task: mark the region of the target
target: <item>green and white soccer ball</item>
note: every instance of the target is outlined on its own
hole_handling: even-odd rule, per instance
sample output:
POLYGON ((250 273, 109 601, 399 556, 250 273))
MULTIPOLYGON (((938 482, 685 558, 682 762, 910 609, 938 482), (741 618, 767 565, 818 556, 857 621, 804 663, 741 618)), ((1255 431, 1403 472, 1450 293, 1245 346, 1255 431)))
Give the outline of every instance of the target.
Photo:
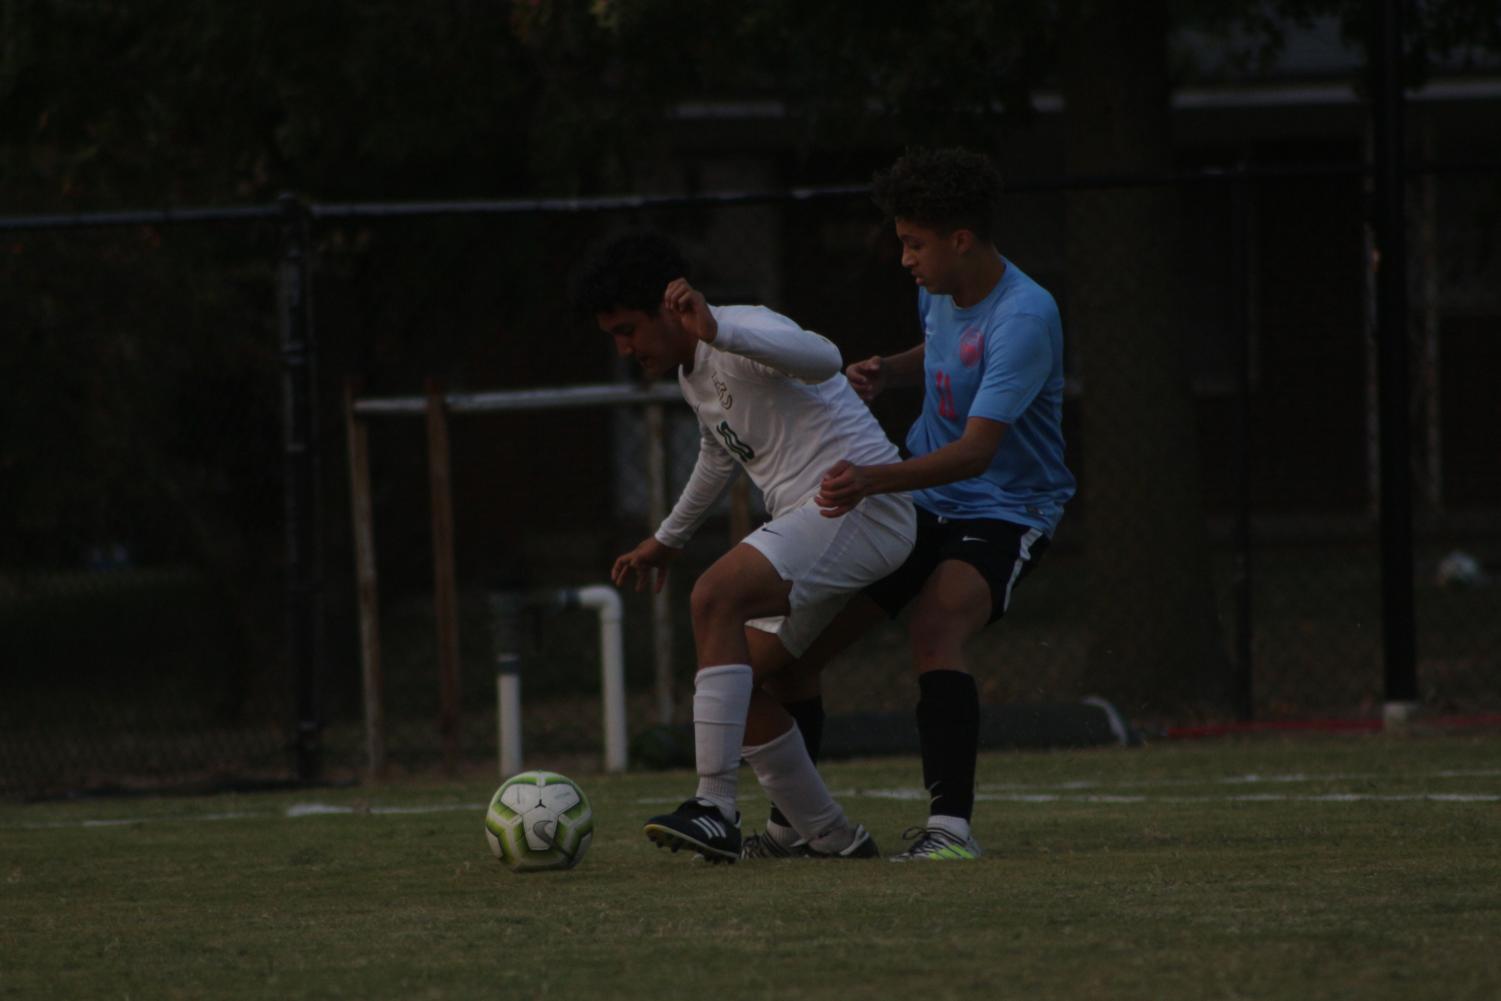
POLYGON ((490 800, 485 821, 486 838, 494 856, 518 873, 572 868, 584 858, 592 839, 594 823, 590 805, 578 785, 563 775, 545 771, 529 771, 515 775, 502 784, 490 800))

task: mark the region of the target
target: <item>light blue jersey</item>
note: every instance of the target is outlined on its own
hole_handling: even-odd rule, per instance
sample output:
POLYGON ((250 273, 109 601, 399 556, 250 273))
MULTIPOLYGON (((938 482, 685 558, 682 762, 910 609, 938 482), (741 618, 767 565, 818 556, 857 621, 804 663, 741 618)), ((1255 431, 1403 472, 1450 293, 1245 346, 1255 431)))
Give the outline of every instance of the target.
POLYGON ((978 477, 913 492, 914 502, 936 515, 957 519, 1001 519, 1034 527, 1052 536, 1076 483, 1065 463, 1061 417, 1064 385, 1062 329, 1053 296, 1007 260, 1003 276, 986 298, 970 308, 958 309, 950 296, 919 291, 919 313, 925 336, 924 368, 925 389, 922 413, 907 435, 907 450, 914 456, 930 453, 960 438, 970 416, 1010 424, 989 467, 978 477))

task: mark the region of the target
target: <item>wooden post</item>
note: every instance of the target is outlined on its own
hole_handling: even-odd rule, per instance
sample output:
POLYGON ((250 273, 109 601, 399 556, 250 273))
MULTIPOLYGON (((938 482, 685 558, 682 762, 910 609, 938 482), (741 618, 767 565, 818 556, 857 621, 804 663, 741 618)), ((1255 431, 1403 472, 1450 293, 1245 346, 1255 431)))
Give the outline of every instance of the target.
POLYGON ((355 413, 354 404, 360 389, 359 379, 346 379, 344 390, 344 405, 357 596, 368 775, 369 779, 380 779, 386 776, 386 757, 384 736, 383 685, 379 639, 379 608, 369 462, 368 427, 355 413))
POLYGON ((435 622, 437 635, 440 696, 439 732, 441 736, 445 769, 451 774, 457 770, 459 751, 459 654, 449 442, 445 396, 437 380, 428 378, 425 383, 433 549, 435 622))

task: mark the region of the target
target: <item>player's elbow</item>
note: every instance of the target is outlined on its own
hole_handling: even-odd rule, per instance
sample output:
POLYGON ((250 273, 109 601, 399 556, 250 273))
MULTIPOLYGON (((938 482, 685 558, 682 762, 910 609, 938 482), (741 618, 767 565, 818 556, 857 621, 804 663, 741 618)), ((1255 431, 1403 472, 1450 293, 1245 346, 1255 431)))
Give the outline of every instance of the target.
POLYGON ((810 332, 811 338, 810 349, 804 359, 804 378, 811 382, 822 382, 843 372, 844 364, 839 348, 825 337, 810 332))
POLYGON ((969 479, 982 475, 992 462, 996 450, 995 445, 988 441, 964 438, 960 440, 961 447, 957 465, 960 479, 969 479))
POLYGON ((963 434, 955 444, 957 463, 962 472, 962 478, 968 479, 982 475, 992 463, 1009 425, 975 417, 969 421, 963 434))
POLYGON ((836 348, 829 352, 820 353, 814 364, 810 373, 810 381, 817 382, 822 382, 842 373, 843 369, 843 361, 836 348))
POLYGON ((975 478, 983 474, 990 464, 991 454, 977 450, 965 455, 960 467, 963 479, 975 478))

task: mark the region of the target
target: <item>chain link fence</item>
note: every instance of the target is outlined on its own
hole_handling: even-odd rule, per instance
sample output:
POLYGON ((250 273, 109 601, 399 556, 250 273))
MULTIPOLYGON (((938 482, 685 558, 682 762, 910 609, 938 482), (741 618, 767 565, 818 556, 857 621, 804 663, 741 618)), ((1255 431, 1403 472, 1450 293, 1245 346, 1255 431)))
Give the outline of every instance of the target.
POLYGON ((0 435, 0 668, 0 793, 138 786, 171 780, 210 783, 285 777, 291 690, 282 650, 281 516, 275 290, 278 243, 274 226, 242 225, 224 229, 135 225, 97 231, 5 233, 0 268, 6 306, 0 365, 6 388, 0 435))
MULTIPOLYGON (((972 658, 985 702, 1062 702, 1102 694, 1139 720, 1370 717, 1382 704, 1382 614, 1376 509, 1374 348, 1363 176, 1288 168, 1077 192, 1054 183, 1013 187, 1001 249, 1059 299, 1069 354, 1065 429, 1080 490, 1046 559, 1018 593, 1011 615, 976 642, 972 658), (1143 211, 1158 230, 1159 258, 1125 267, 1109 240, 1143 211)), ((7 380, 0 623, 6 694, 0 702, 0 793, 37 795, 89 788, 294 779, 298 683, 287 653, 275 227, 245 225, 7 232, 0 267, 15 323, 0 352, 7 380)), ((588 208, 313 207, 311 284, 318 349, 323 543, 321 675, 315 679, 324 776, 356 776, 364 766, 365 731, 342 402, 347 377, 364 397, 419 395, 428 377, 454 392, 618 382, 632 378, 605 337, 567 307, 567 282, 585 247, 618 230, 649 225, 680 239, 711 302, 763 302, 836 341, 848 361, 910 347, 918 336, 914 297, 893 237, 861 191, 588 208)), ((1501 628, 1493 610, 1501 571, 1501 470, 1488 437, 1498 403, 1474 376, 1501 361, 1501 174, 1418 175, 1410 192, 1418 673, 1423 704, 1444 715, 1501 709, 1501 628)), ((615 409, 449 416, 458 614, 462 760, 490 767, 496 758, 494 657, 487 597, 501 588, 578 587, 607 580, 610 562, 651 530, 647 425, 640 410, 615 409)), ((421 419, 371 422, 370 453, 387 752, 397 775, 442 764, 428 441, 421 419)), ((525 753, 534 760, 598 759, 598 645, 588 612, 536 610, 522 637, 525 753)), ((916 694, 900 622, 859 640, 825 676, 831 713, 911 708, 916 694)), ((686 599, 694 577, 734 541, 727 502, 686 551, 669 584, 673 719, 686 721, 693 668, 686 599)), ((661 722, 652 600, 629 592, 624 616, 630 728, 637 734, 661 722)), ((668 500, 688 478, 699 440, 690 412, 667 407, 668 500)), ((888 393, 872 409, 898 443, 918 410, 917 393, 888 393)))

